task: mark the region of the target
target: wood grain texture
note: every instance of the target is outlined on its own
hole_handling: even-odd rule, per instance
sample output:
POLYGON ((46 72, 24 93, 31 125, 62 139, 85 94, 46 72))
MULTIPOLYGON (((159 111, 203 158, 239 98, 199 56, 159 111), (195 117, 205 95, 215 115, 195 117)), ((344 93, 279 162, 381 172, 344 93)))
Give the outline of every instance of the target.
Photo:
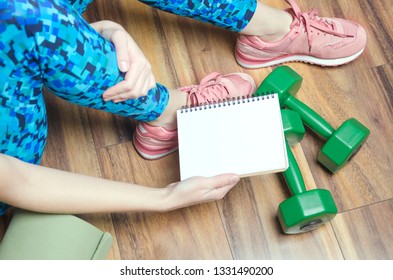
MULTIPOLYGON (((368 54, 365 58, 369 67, 373 67, 393 63, 393 21, 392 17, 393 11, 393 6, 391 0, 376 1, 366 0, 359 2, 360 9, 358 9, 358 15, 363 14, 364 19, 362 22, 366 28, 369 37, 368 50, 368 54)), ((346 1, 340 1, 340 3, 344 3, 346 1)))
POLYGON ((393 259, 393 209, 393 200, 391 199, 339 214, 332 222, 334 230, 336 234, 345 259, 389 260, 393 259))

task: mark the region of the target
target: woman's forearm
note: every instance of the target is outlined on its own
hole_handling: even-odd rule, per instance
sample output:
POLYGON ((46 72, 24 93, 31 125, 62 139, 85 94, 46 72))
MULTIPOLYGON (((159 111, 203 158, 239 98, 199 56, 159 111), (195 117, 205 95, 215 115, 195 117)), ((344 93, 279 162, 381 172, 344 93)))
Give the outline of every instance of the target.
POLYGON ((77 174, 44 167, 25 163, 11 157, 0 154, 0 200, 14 206, 38 212, 65 213, 115 212, 132 211, 164 211, 169 204, 167 188, 153 188, 119 182, 77 174))

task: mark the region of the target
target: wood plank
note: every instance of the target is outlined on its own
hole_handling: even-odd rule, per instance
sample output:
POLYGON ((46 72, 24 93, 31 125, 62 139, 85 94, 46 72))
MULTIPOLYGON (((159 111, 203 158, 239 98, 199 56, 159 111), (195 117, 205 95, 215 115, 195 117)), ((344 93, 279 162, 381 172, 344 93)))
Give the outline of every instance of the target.
POLYGON ((132 137, 135 126, 135 122, 129 118, 124 117, 96 110, 88 110, 88 116, 91 130, 95 145, 96 148, 99 148, 126 142, 132 141, 132 137))
POLYGON ((100 175, 94 144, 89 127, 86 109, 67 102, 47 92, 45 98, 47 107, 48 125, 48 140, 42 161, 42 165, 64 170, 82 173, 87 175, 98 176, 100 175))
MULTIPOLYGON (((361 22, 366 29, 368 36, 368 42, 365 57, 368 67, 372 67, 384 65, 393 62, 393 22, 392 18, 393 14, 393 9, 392 2, 388 0, 377 1, 367 0, 360 3, 356 1, 352 1, 354 5, 348 5, 347 11, 358 11, 357 14, 361 20, 361 22)), ((340 0, 340 5, 343 6, 347 1, 340 0)))
POLYGON ((334 230, 336 234, 345 259, 366 260, 389 260, 393 259, 393 225, 391 221, 393 220, 393 199, 385 201, 339 214, 332 222, 334 230))
MULTIPOLYGON (((113 214, 115 228, 121 256, 122 259, 231 259, 232 257, 218 211, 215 203, 208 203, 166 213, 127 213, 113 214)), ((151 187, 162 187, 179 180, 178 154, 174 153, 160 160, 148 161, 139 157, 130 142, 99 149, 99 157, 104 177, 113 180, 128 182, 151 187)))

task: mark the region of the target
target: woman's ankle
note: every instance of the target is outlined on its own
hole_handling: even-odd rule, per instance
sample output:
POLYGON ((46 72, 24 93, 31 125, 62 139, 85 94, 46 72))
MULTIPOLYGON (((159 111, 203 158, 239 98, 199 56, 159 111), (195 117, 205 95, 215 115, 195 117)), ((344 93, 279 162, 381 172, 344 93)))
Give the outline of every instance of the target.
POLYGON ((170 89, 169 92, 169 99, 167 107, 165 109, 160 116, 156 119, 147 123, 150 125, 163 127, 168 130, 173 130, 177 129, 177 121, 176 116, 177 110, 186 105, 187 100, 187 96, 184 92, 174 89, 170 89))
POLYGON ((263 40, 268 42, 272 42, 281 40, 290 30, 290 26, 293 20, 293 18, 291 14, 284 10, 281 10, 267 6, 258 2, 258 5, 254 15, 249 24, 240 32, 241 34, 257 36, 263 40))
POLYGON ((173 130, 177 129, 177 125, 176 121, 166 121, 157 119, 152 121, 146 122, 146 123, 152 126, 158 127, 162 127, 166 129, 167 130, 173 130))

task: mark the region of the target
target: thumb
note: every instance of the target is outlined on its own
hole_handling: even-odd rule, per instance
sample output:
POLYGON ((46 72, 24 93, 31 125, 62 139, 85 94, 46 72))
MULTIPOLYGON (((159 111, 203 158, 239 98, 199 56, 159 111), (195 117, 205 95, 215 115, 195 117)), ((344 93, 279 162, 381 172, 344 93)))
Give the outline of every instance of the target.
POLYGON ((213 180, 213 186, 216 188, 220 188, 237 184, 239 182, 240 178, 237 174, 221 174, 211 177, 210 176, 210 180, 213 180))
POLYGON ((218 200, 223 198, 235 185, 239 182, 240 178, 238 175, 234 174, 222 174, 208 178, 206 183, 210 184, 211 188, 209 192, 209 196, 214 200, 218 200))

